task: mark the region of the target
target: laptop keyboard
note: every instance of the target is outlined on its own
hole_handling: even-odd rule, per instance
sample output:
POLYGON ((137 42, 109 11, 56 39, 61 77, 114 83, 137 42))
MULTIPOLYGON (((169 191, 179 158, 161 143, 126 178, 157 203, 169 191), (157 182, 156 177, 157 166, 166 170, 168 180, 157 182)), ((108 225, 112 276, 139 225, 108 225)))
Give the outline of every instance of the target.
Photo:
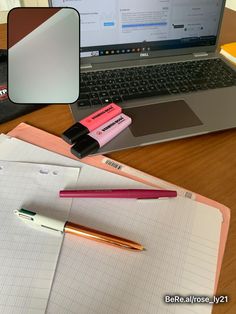
POLYGON ((227 87, 236 85, 236 73, 230 68, 220 59, 211 59, 207 60, 193 61, 139 67, 127 68, 103 71, 81 73, 80 99, 78 105, 82 107, 93 106, 98 106, 108 104, 112 102, 119 103, 128 100, 147 97, 168 95, 193 92, 203 90, 227 87))

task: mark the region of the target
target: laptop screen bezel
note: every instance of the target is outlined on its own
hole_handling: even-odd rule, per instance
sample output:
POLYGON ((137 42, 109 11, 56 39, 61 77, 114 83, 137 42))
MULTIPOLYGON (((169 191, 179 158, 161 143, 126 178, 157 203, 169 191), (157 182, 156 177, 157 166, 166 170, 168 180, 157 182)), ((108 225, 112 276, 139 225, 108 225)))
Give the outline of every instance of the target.
MULTIPOLYGON (((219 41, 219 37, 222 23, 224 12, 226 0, 223 0, 221 10, 219 22, 217 31, 216 40, 216 44, 208 46, 197 46, 186 48, 169 49, 150 51, 146 54, 136 53, 132 53, 120 55, 99 56, 87 57, 80 58, 81 66, 88 64, 95 64, 112 62, 129 61, 135 60, 134 61, 154 58, 161 57, 165 57, 179 55, 184 55, 196 53, 204 53, 202 52, 208 53, 215 52, 218 46, 219 41)), ((49 6, 53 8, 52 1, 53 0, 49 0, 49 6)))

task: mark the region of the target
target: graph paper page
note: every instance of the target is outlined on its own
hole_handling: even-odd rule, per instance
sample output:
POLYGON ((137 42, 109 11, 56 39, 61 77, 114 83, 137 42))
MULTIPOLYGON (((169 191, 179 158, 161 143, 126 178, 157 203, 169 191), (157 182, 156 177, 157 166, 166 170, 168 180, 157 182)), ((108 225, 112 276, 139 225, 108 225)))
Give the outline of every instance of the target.
POLYGON ((31 227, 16 216, 13 211, 22 207, 66 221, 72 202, 70 199, 58 199, 58 191, 68 185, 75 186, 79 175, 79 169, 74 168, 37 164, 0 161, 0 313, 33 314, 45 313, 63 236, 59 233, 43 231, 31 227))
MULTIPOLYGON (((70 235, 66 235, 53 285, 47 310, 49 314, 84 313, 109 314, 113 313, 132 314, 159 313, 164 314, 175 313, 179 314, 192 313, 207 314, 211 313, 211 305, 193 305, 165 304, 163 300, 164 295, 204 295, 209 296, 213 294, 222 219, 221 213, 216 209, 179 196, 175 199, 151 200, 113 200, 109 199, 97 200, 74 199, 69 220, 95 228, 99 228, 103 231, 121 236, 141 243, 147 250, 142 252, 132 252, 112 247, 70 235)), ((82 186, 89 185, 89 177, 94 186, 107 187, 109 183, 109 178, 89 176, 84 179, 82 172, 78 184, 82 186)), ((120 187, 127 186, 127 179, 123 178, 119 183, 120 187)), ((115 177, 110 176, 110 185, 113 186, 115 177)))

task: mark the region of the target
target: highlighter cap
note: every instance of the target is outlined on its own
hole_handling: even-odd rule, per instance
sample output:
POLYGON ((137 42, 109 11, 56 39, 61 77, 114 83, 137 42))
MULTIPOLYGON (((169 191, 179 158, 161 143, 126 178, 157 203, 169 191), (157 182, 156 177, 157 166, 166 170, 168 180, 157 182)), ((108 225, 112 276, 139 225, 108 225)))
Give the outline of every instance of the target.
POLYGON ((97 152, 100 147, 98 142, 94 139, 91 137, 87 135, 85 135, 81 140, 77 141, 75 145, 73 147, 72 145, 71 152, 72 154, 79 158, 82 158, 92 153, 97 152))
POLYGON ((89 132, 88 128, 83 125, 82 124, 77 122, 78 123, 76 123, 65 131, 61 136, 67 143, 71 145, 77 141, 78 139, 84 135, 88 134, 89 132))

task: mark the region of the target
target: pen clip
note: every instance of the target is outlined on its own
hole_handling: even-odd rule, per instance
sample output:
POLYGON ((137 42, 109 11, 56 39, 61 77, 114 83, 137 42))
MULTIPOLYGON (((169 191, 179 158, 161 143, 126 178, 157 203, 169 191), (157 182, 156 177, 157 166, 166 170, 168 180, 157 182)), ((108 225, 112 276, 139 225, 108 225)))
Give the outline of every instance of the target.
POLYGON ((149 202, 159 200, 157 201, 165 200, 165 201, 167 200, 174 201, 174 198, 166 197, 157 197, 155 198, 137 198, 137 201, 147 201, 149 202))

